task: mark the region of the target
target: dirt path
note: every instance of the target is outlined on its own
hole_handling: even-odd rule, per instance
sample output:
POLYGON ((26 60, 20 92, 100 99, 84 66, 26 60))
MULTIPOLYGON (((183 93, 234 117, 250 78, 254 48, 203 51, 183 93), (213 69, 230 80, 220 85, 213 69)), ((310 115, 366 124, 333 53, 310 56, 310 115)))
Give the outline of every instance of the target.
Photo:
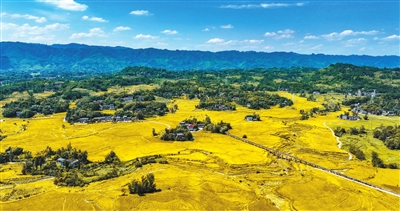
MULTIPOLYGON (((324 126, 330 130, 332 134, 332 137, 333 135, 338 143, 338 148, 341 149, 342 149, 342 143, 339 138, 339 137, 336 136, 332 128, 328 127, 326 124, 326 122, 324 122, 323 125, 324 126)), ((349 160, 352 160, 352 154, 348 152, 347 152, 349 156, 349 160)))
POLYGON ((143 120, 146 122, 148 122, 158 124, 164 125, 168 127, 169 130, 171 127, 170 125, 160 122, 150 121, 143 120))

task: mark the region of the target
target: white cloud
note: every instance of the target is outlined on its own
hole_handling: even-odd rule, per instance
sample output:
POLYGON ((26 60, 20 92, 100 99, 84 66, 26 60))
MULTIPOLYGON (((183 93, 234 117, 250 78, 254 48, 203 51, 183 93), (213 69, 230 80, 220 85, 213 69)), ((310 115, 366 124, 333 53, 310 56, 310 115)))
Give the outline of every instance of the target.
POLYGON ((262 6, 258 5, 252 4, 249 4, 245 5, 221 5, 220 8, 235 9, 244 9, 255 8, 259 8, 262 6))
POLYGON ((263 3, 259 4, 251 4, 233 5, 221 5, 220 8, 233 9, 244 9, 261 8, 270 8, 283 7, 300 6, 304 6, 304 3, 296 3, 292 4, 284 3, 263 3))
POLYGON ((399 40, 400 39, 400 35, 392 34, 394 35, 391 35, 387 37, 383 38, 383 40, 399 40))
POLYGON ((314 46, 310 49, 313 50, 320 50, 323 46, 323 44, 319 44, 319 45, 314 46))
POLYGON ((46 22, 47 21, 46 18, 42 17, 38 18, 40 19, 35 19, 35 22, 42 23, 46 22))
POLYGON ((353 39, 347 40, 347 43, 352 44, 357 44, 364 43, 368 40, 364 38, 355 38, 357 39, 353 39))
POLYGON ((209 40, 205 43, 223 43, 224 41, 224 39, 216 38, 214 38, 209 40))
POLYGON ((266 32, 264 35, 264 36, 269 37, 273 37, 277 35, 275 32, 266 32))
POLYGON ((166 43, 161 42, 157 42, 157 44, 156 45, 160 47, 164 47, 169 45, 166 43))
POLYGON ((89 33, 75 33, 71 35, 69 39, 76 39, 92 37, 107 37, 107 36, 103 30, 99 28, 94 28, 90 29, 89 33))
POLYGON ((8 32, 6 36, 4 33, 3 38, 5 40, 12 40, 26 42, 44 42, 54 40, 52 39, 56 36, 53 34, 54 31, 65 30, 69 28, 69 25, 56 23, 47 25, 42 27, 38 26, 32 26, 28 24, 19 25, 12 23, 1 23, 3 32, 8 32))
POLYGON ((27 14, 22 15, 20 14, 8 14, 5 12, 4 12, 0 14, 2 15, 0 16, 8 16, 12 18, 22 18, 30 20, 33 20, 38 23, 43 23, 47 21, 48 20, 44 17, 39 17, 27 14))
POLYGON ((165 30, 160 33, 162 33, 170 35, 174 35, 179 33, 175 30, 165 30))
POLYGON ((98 22, 108 22, 108 21, 102 18, 98 17, 93 17, 83 16, 82 19, 85 20, 93 21, 98 22))
POLYGON ((35 36, 37 37, 34 37, 30 38, 31 41, 36 42, 48 42, 53 40, 53 37, 35 36))
POLYGON ((293 6, 293 4, 279 3, 264 3, 259 5, 263 8, 281 7, 284 7, 293 6))
POLYGON ((64 24, 54 23, 56 24, 46 25, 45 27, 46 29, 51 30, 60 30, 69 29, 69 25, 68 24, 64 24))
POLYGON ((379 33, 380 32, 375 30, 369 31, 360 31, 344 30, 344 31, 340 33, 334 32, 329 34, 321 35, 321 37, 325 38, 325 39, 330 41, 335 40, 340 40, 347 36, 365 35, 375 35, 379 33))
POLYGON ((245 40, 231 40, 225 41, 224 39, 218 38, 214 38, 209 40, 204 44, 210 44, 222 46, 234 46, 247 48, 251 48, 264 42, 264 40, 247 39, 245 40), (245 45, 249 45, 247 46, 243 46, 243 44, 245 45))
POLYGON ((24 37, 26 35, 35 35, 46 34, 50 32, 50 31, 59 30, 64 30, 69 28, 69 25, 56 23, 44 26, 44 27, 35 26, 31 26, 28 24, 19 25, 11 23, 2 23, 3 28, 1 29, 6 30, 12 30, 17 32, 20 37, 24 37))
POLYGON ((153 14, 149 13, 149 11, 145 10, 134 10, 136 11, 131 11, 130 14, 140 16, 149 16, 153 14))
POLYGON ((275 32, 266 32, 264 35, 264 36, 269 37, 271 37, 275 39, 289 38, 293 38, 294 36, 292 35, 296 32, 294 30, 288 29, 284 29, 286 30, 282 30, 275 32))
POLYGON ((284 46, 293 46, 297 44, 293 42, 290 42, 282 44, 284 46))
POLYGON ((295 37, 292 35, 296 32, 294 30, 286 29, 282 31, 278 31, 279 36, 277 37, 280 38, 291 38, 295 37))
POLYGON ((311 35, 307 36, 305 36, 304 39, 319 39, 319 37, 311 35))
POLYGON ((59 8, 66 10, 77 11, 84 11, 86 10, 88 6, 84 4, 81 4, 77 3, 73 0, 36 0, 39 2, 43 2, 49 4, 54 5, 59 8))
POLYGON ((113 32, 124 31, 131 30, 131 28, 129 27, 119 26, 115 28, 114 27, 113 32))
POLYGON ((5 30, 10 30, 17 29, 18 25, 17 24, 9 23, 5 23, 1 22, 1 26, 2 28, 0 29, 5 30))
POLYGON ((134 37, 136 39, 157 39, 160 37, 156 36, 148 35, 139 34, 134 37))
POLYGON ((205 28, 204 30, 201 31, 208 32, 209 30, 209 28, 205 28))
POLYGON ((253 44, 260 44, 264 42, 264 40, 256 40, 253 39, 249 40, 245 40, 242 42, 253 44))
POLYGON ((230 24, 227 25, 225 25, 219 26, 224 29, 230 29, 234 27, 230 24))
POLYGON ((271 50, 275 48, 271 46, 270 46, 265 46, 264 49, 267 50, 271 50))

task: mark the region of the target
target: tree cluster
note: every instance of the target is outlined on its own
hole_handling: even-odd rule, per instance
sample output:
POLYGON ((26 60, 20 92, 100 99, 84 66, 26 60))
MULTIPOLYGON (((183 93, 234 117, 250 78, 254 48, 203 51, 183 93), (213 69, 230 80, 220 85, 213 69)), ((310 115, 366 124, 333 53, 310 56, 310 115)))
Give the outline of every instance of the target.
POLYGON ((106 155, 104 162, 104 163, 109 164, 116 163, 116 164, 120 163, 120 160, 114 151, 111 151, 110 153, 106 155))
POLYGON ((365 134, 367 133, 365 128, 362 124, 358 130, 356 127, 351 127, 349 130, 350 135, 354 135, 365 134))
POLYGON ((228 130, 232 129, 230 123, 223 122, 222 119, 221 121, 215 124, 214 123, 210 123, 205 125, 204 128, 205 131, 209 131, 213 133, 218 133, 225 134, 228 130))
POLYGON ((29 118, 33 117, 37 113, 48 115, 55 113, 64 112, 68 109, 69 105, 69 101, 66 101, 56 97, 50 98, 41 99, 41 100, 37 99, 31 95, 26 99, 20 99, 19 101, 15 101, 7 103, 3 106, 4 109, 2 113, 4 117, 12 118, 17 116, 21 118, 29 118), (17 115, 18 111, 20 113, 17 115))
POLYGON ((149 172, 146 176, 142 176, 140 181, 135 179, 130 183, 128 185, 129 190, 131 194, 137 194, 141 196, 145 195, 145 193, 152 193, 157 191, 155 181, 154 174, 150 173, 149 172))
POLYGON ((365 155, 362 150, 358 148, 353 145, 351 145, 349 149, 350 153, 354 154, 359 160, 365 160, 365 155))
POLYGON ((334 131, 335 136, 340 137, 345 133, 346 133, 346 132, 345 128, 339 127, 339 126, 335 128, 334 131))
POLYGON ((378 139, 384 142, 384 143, 389 149, 396 150, 400 149, 400 127, 396 126, 385 126, 381 125, 380 127, 375 128, 373 133, 373 137, 378 139))
POLYGON ((192 134, 187 127, 183 125, 180 125, 175 128, 166 128, 164 133, 161 134, 160 138, 161 140, 170 141, 193 141, 193 136, 192 134))

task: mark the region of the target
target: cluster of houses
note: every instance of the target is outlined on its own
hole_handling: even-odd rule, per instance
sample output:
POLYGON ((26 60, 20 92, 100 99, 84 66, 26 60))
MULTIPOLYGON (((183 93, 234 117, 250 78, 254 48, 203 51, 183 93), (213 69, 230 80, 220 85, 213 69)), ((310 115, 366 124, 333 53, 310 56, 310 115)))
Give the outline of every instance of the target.
POLYGON ((187 127, 187 129, 191 132, 195 132, 203 129, 204 128, 204 124, 198 124, 196 125, 191 123, 187 123, 183 121, 179 123, 181 124, 179 125, 187 127))
POLYGON ((346 114, 341 114, 340 116, 339 114, 339 119, 348 120, 353 121, 360 120, 362 119, 358 116, 354 115, 354 116, 346 114))
POLYGON ((115 110, 115 105, 113 104, 107 104, 109 105, 105 104, 101 104, 103 105, 100 105, 100 110, 115 110))
MULTIPOLYGON (((120 100, 123 102, 132 102, 134 100, 133 97, 134 96, 127 96, 129 97, 125 97, 120 100)), ((142 96, 138 96, 137 99, 139 101, 143 101, 144 99, 144 97, 142 96)))
MULTIPOLYGON (((365 92, 364 89, 358 89, 357 94, 356 92, 356 96, 360 97, 363 96, 369 96, 374 97, 376 96, 376 92, 375 88, 372 92, 365 92)), ((351 95, 351 93, 348 93, 348 95, 351 95)))
POLYGON ((232 108, 223 104, 216 104, 210 109, 213 110, 232 110, 232 108))
MULTIPOLYGON (((395 116, 396 114, 397 113, 393 110, 385 111, 387 110, 375 111, 367 111, 361 108, 360 107, 360 103, 359 103, 352 105, 355 107, 351 110, 354 112, 358 114, 364 114, 362 115, 371 114, 378 115, 391 116, 395 116)), ((400 109, 395 107, 394 109, 400 109)))
POLYGON ((109 116, 103 116, 101 117, 95 117, 91 119, 89 118, 79 118, 78 121, 80 123, 98 122, 129 122, 135 121, 139 120, 135 117, 134 118, 126 116, 115 116, 117 117, 109 116))

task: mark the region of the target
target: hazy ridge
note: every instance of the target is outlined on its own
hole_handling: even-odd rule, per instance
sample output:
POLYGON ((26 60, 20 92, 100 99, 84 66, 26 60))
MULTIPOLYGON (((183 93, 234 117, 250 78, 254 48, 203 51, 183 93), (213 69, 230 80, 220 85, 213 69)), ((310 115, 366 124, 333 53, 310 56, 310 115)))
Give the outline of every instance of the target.
POLYGON ((68 44, 64 45, 58 44, 51 45, 24 43, 18 42, 1 42, 1 70, 7 70, 29 72, 41 71, 42 72, 51 71, 74 72, 78 71, 104 73, 117 71, 127 66, 144 66, 156 68, 162 68, 170 70, 189 70, 193 69, 202 70, 216 70, 240 68, 241 69, 262 68, 281 67, 285 68, 294 67, 301 67, 322 68, 338 62, 362 66, 386 67, 391 68, 400 66, 400 56, 377 56, 355 55, 346 56, 340 55, 334 55, 314 54, 308 55, 289 52, 274 52, 270 53, 249 51, 245 52, 233 51, 210 52, 206 51, 202 51, 164 50, 151 48, 143 49, 134 49, 123 47, 92 46, 80 44, 68 44))

